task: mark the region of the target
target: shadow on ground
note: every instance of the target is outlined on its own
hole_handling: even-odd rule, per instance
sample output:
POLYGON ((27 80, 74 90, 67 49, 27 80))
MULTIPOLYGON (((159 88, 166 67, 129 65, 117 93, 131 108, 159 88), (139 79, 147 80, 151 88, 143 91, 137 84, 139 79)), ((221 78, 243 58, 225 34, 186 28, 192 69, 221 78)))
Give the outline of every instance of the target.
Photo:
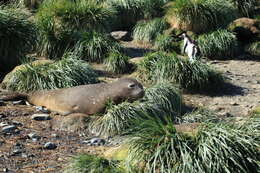
POLYGON ((144 55, 152 51, 152 49, 146 48, 139 48, 129 47, 125 47, 124 50, 125 54, 132 58, 139 57, 141 57, 146 56, 144 55))
POLYGON ((205 91, 195 92, 187 92, 190 94, 198 94, 206 96, 216 97, 227 96, 241 96, 245 95, 248 91, 248 89, 247 88, 238 86, 228 82, 224 82, 226 83, 220 85, 218 88, 205 91))

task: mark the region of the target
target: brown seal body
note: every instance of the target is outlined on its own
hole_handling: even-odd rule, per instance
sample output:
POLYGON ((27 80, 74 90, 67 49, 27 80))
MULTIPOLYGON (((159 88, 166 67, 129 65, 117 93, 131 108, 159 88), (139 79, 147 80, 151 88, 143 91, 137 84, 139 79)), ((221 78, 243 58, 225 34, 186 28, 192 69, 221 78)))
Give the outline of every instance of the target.
POLYGON ((90 115, 93 114, 103 112, 108 101, 112 101, 115 103, 119 103, 125 100, 135 100, 144 96, 144 92, 143 87, 137 80, 130 78, 122 78, 115 82, 111 83, 104 83, 85 85, 62 89, 37 91, 29 94, 27 97, 28 102, 35 105, 43 106, 52 111, 55 111, 63 115, 74 113, 82 113, 90 115))

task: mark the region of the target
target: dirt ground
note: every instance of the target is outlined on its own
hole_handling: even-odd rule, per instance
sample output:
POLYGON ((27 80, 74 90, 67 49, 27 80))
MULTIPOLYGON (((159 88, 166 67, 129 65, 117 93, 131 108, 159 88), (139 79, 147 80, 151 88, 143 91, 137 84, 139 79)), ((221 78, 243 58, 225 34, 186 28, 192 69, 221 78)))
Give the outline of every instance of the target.
POLYGON ((230 60, 226 61, 212 61, 211 64, 213 66, 218 70, 222 72, 227 79, 228 83, 216 95, 188 94, 184 94, 184 98, 186 103, 196 106, 204 107, 215 111, 222 115, 238 116, 245 116, 252 111, 255 107, 260 105, 260 61, 246 60, 230 60))
MULTIPOLYGON (((106 149, 103 147, 96 147, 88 146, 82 142, 87 138, 78 133, 74 133, 57 130, 54 130, 52 126, 52 120, 40 121, 32 120, 31 115, 38 112, 34 107, 25 105, 14 105, 10 102, 5 102, 4 105, 0 106, 0 127, 3 124, 14 125, 17 127, 13 132, 7 133, 0 132, 0 172, 19 173, 62 172, 63 167, 67 164, 68 159, 80 151, 89 152, 101 152, 106 149), (52 142, 56 144, 58 148, 51 150, 44 149, 43 147, 46 142, 52 142), (33 140, 27 135, 34 133, 39 136, 39 140, 33 140)), ((194 107, 203 107, 217 111, 220 115, 237 116, 246 116, 255 107, 260 105, 260 62, 251 60, 229 60, 225 61, 211 61, 210 63, 218 70, 222 71, 227 78, 230 84, 226 84, 222 91, 218 93, 210 95, 200 94, 183 94, 185 103, 194 107)), ((142 56, 148 50, 145 48, 137 48, 130 44, 123 43, 130 53, 132 52, 132 58, 137 58, 142 56)), ((98 69, 103 68, 99 66, 98 69)))

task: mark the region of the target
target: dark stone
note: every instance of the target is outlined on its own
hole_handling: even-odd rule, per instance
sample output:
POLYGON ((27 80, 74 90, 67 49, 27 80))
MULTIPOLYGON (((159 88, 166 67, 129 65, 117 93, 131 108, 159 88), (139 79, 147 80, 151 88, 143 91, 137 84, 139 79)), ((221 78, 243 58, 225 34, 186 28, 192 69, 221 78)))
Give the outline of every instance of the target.
POLYGON ((6 106, 5 102, 2 100, 0 100, 0 106, 6 106))
POLYGON ((41 121, 50 120, 51 118, 49 114, 33 114, 31 118, 34 120, 41 121))
POLYGON ((2 128, 2 132, 6 133, 10 133, 15 132, 15 131, 17 128, 17 127, 13 125, 9 125, 7 126, 6 126, 2 128))
POLYGON ((57 145, 51 142, 47 142, 44 146, 44 149, 51 150, 58 148, 57 147, 57 145))

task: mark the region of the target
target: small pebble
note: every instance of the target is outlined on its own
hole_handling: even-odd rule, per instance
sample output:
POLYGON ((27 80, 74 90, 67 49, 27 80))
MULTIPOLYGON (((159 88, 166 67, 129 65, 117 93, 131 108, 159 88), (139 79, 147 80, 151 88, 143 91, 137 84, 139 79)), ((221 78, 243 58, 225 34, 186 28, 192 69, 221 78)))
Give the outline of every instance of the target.
POLYGON ((235 102, 231 102, 230 105, 236 106, 240 105, 239 104, 235 102))
POLYGON ((52 134, 50 135, 54 138, 58 138, 59 136, 56 134, 52 134))
POLYGON ((0 114, 0 119, 3 118, 7 117, 5 116, 7 115, 0 114))
POLYGON ((9 125, 7 123, 1 122, 0 125, 0 127, 3 127, 9 125))
POLYGON ((11 155, 14 156, 22 153, 22 150, 20 149, 14 149, 11 155))
POLYGON ((26 102, 24 100, 20 100, 18 101, 14 101, 12 102, 14 106, 15 105, 26 105, 26 102))
POLYGON ((44 149, 52 150, 57 148, 57 145, 51 142, 47 142, 44 146, 44 149))
POLYGON ((17 121, 12 121, 13 125, 19 126, 23 126, 23 124, 17 121))
POLYGON ((22 153, 21 157, 22 155, 22 158, 28 158, 28 155, 24 153, 22 153))
POLYGON ((39 111, 47 114, 51 112, 46 108, 41 106, 37 106, 35 107, 37 112, 38 111, 39 111))
POLYGON ((2 128, 2 132, 6 133, 10 133, 15 131, 17 129, 16 126, 12 125, 7 125, 9 126, 6 126, 2 128))
POLYGON ((29 136, 28 137, 31 139, 35 139, 36 141, 41 138, 40 136, 35 133, 31 133, 27 135, 29 136))
POLYGON ((0 106, 5 106, 7 105, 3 102, 5 101, 0 100, 0 106))
POLYGON ((88 145, 91 146, 100 146, 105 144, 107 142, 105 140, 101 138, 95 138, 97 137, 84 141, 83 142, 83 143, 88 145))
POLYGON ((51 118, 49 114, 33 114, 31 118, 34 120, 41 121, 48 120, 52 119, 51 118))

